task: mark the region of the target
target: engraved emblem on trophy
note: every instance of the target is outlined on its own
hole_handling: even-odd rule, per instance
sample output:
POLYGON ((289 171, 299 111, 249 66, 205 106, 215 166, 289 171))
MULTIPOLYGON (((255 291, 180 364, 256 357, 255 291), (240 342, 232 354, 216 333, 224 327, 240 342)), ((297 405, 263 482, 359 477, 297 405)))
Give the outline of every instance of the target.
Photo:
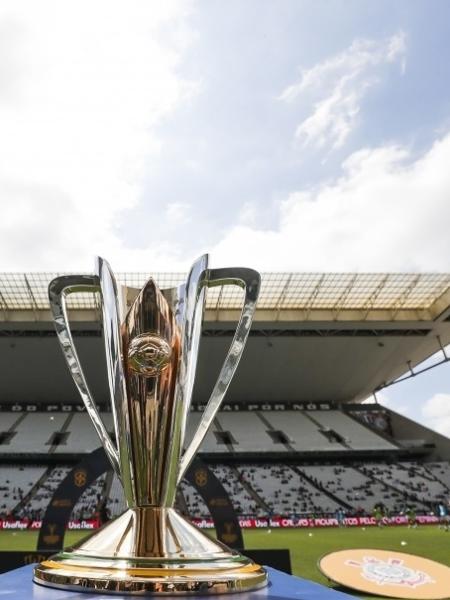
POLYGON ((174 509, 177 489, 218 411, 241 357, 249 332, 260 287, 260 276, 256 271, 244 268, 209 269, 207 254, 194 262, 185 284, 175 288, 161 290, 151 278, 131 301, 126 289, 120 289, 107 262, 101 258, 97 258, 95 275, 69 275, 56 278, 49 284, 49 298, 58 338, 69 369, 105 451, 123 487, 128 509, 124 513, 71 548, 40 563, 34 570, 34 581, 51 587, 107 593, 152 594, 216 594, 254 590, 267 585, 267 575, 264 569, 246 557, 204 534, 174 509), (186 424, 192 399, 207 287, 237 285, 244 290, 243 307, 232 342, 198 427, 191 441, 185 445, 186 424), (94 291, 101 292, 104 337, 109 387, 115 434, 114 443, 102 422, 88 385, 73 342, 66 307, 68 294, 94 291))

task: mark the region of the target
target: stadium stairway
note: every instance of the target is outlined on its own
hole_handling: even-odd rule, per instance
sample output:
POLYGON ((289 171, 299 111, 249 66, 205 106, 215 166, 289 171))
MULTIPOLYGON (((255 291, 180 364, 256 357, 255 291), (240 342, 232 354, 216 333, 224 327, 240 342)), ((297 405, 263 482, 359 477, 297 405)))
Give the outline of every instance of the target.
POLYGON ((450 496, 450 488, 448 484, 443 480, 432 470, 425 464, 427 463, 422 463, 422 467, 425 472, 430 476, 430 480, 433 481, 433 480, 439 482, 449 493, 449 498, 450 496))
MULTIPOLYGON (((225 433, 225 431, 220 422, 217 416, 213 421, 214 426, 216 431, 220 432, 225 433)), ((233 444, 233 437, 231 436, 230 435, 228 443, 225 444, 226 447, 228 452, 232 453, 236 452, 233 444)))
MULTIPOLYGON (((322 433, 325 430, 324 425, 317 420, 310 414, 308 414, 308 410, 304 412, 305 417, 311 421, 314 424, 318 431, 322 433)), ((350 450, 352 449, 350 445, 347 444, 340 434, 338 434, 340 439, 338 443, 343 447, 350 450)), ((334 434, 338 433, 333 431, 334 434)))
POLYGON ((42 475, 35 483, 28 492, 22 499, 14 508, 13 513, 19 513, 23 507, 25 507, 33 498, 42 486, 47 480, 49 476, 53 469, 53 466, 48 466, 44 473, 42 475))
MULTIPOLYGON (((69 413, 66 420, 64 422, 60 429, 53 434, 53 439, 55 440, 56 439, 56 435, 60 435, 63 434, 69 430, 70 424, 73 419, 75 413, 69 413)), ((59 443, 53 443, 49 449, 48 454, 52 454, 56 451, 59 446, 59 443)))
POLYGON ((353 510, 352 506, 322 486, 318 485, 314 479, 310 477, 297 466, 291 465, 291 469, 296 472, 299 476, 307 481, 311 485, 323 494, 327 496, 337 504, 348 510, 353 510))
POLYGON ((27 416, 27 413, 25 412, 23 413, 21 413, 19 417, 15 420, 7 430, 9 432, 15 432, 27 416))
MULTIPOLYGON (((257 417, 261 420, 266 427, 268 431, 272 431, 273 432, 277 430, 262 413, 261 411, 257 411, 256 413, 257 417)), ((283 445, 287 450, 291 452, 295 452, 296 450, 292 445, 292 444, 287 441, 283 443, 283 445)))
POLYGON ((230 466, 230 468, 236 475, 241 485, 255 501, 258 506, 268 513, 270 512, 270 508, 262 498, 253 488, 250 483, 246 481, 241 472, 234 466, 230 466))

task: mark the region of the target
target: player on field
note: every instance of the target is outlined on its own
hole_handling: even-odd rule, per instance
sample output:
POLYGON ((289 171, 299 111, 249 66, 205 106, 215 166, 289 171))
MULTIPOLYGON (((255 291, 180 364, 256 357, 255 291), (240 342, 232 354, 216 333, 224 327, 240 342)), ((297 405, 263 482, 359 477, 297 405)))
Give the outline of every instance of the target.
POLYGON ((408 528, 417 528, 416 509, 412 506, 410 506, 407 511, 406 513, 408 520, 408 528))
POLYGON ((444 529, 445 531, 449 531, 449 521, 450 521, 448 508, 447 508, 443 502, 442 502, 438 504, 437 510, 439 521, 438 529, 444 529))
POLYGON ((373 510, 373 515, 375 519, 376 524, 378 527, 382 527, 384 525, 383 521, 384 513, 381 504, 376 504, 373 510))

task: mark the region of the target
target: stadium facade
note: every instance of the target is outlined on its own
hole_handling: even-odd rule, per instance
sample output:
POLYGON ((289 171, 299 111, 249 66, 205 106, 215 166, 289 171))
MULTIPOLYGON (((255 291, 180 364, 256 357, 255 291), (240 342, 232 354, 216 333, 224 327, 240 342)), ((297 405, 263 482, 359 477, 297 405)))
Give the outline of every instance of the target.
MULTIPOLYGON (((450 274, 362 274, 270 273, 263 276, 261 296, 245 353, 224 405, 202 446, 203 458, 225 486, 242 518, 282 517, 300 519, 314 515, 331 516, 343 511, 354 517, 371 515, 376 504, 383 504, 384 510, 396 515, 411 507, 427 516, 440 504, 448 504, 450 493, 450 440, 377 404, 360 403, 394 381, 420 372, 422 363, 438 352, 436 362, 447 362, 445 348, 450 342, 450 274)), ((0 354, 3 369, 0 384, 0 513, 5 517, 30 518, 38 522, 51 496, 75 461, 98 446, 93 428, 83 409, 62 357, 54 331, 47 299, 47 284, 57 273, 0 273, 0 354)), ((212 288, 208 293, 197 380, 189 428, 192 433, 229 345, 241 303, 240 291, 228 288, 212 288)), ((110 419, 98 296, 85 294, 69 298, 69 307, 74 337, 92 391, 108 424, 110 419)), ((110 472, 102 476, 73 510, 76 517, 87 519, 106 498, 113 517, 124 508, 120 485, 110 472)), ((207 519, 208 509, 194 489, 185 483, 180 502, 192 517, 207 519)), ((184 281, 184 274, 153 274, 160 287, 170 287, 184 281)), ((121 274, 118 281, 129 287, 141 287, 148 274, 121 274)))

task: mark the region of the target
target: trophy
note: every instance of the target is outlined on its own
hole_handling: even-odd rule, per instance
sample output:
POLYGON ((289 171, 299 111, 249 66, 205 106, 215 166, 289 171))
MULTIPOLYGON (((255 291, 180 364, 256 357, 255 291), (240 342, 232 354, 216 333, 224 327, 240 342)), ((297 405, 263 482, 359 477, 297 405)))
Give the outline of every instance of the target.
POLYGON ((185 284, 175 288, 160 290, 152 278, 141 289, 119 288, 108 263, 97 257, 95 275, 69 275, 58 277, 49 283, 49 299, 58 338, 69 369, 113 469, 122 484, 128 509, 124 513, 72 547, 40 563, 34 570, 34 581, 42 585, 78 591, 83 590, 102 593, 157 594, 216 594, 245 591, 260 588, 267 584, 267 575, 264 569, 239 553, 208 537, 181 515, 174 507, 177 489, 218 410, 239 362, 248 336, 260 287, 260 276, 256 271, 244 268, 209 269, 207 254, 193 264, 185 284), (206 287, 236 285, 244 289, 243 307, 231 345, 197 429, 189 443, 185 444, 186 424, 192 398, 205 301, 206 287), (73 342, 67 314, 66 299, 70 293, 101 292, 103 327, 109 387, 115 435, 114 441, 103 424, 88 385, 73 342))

